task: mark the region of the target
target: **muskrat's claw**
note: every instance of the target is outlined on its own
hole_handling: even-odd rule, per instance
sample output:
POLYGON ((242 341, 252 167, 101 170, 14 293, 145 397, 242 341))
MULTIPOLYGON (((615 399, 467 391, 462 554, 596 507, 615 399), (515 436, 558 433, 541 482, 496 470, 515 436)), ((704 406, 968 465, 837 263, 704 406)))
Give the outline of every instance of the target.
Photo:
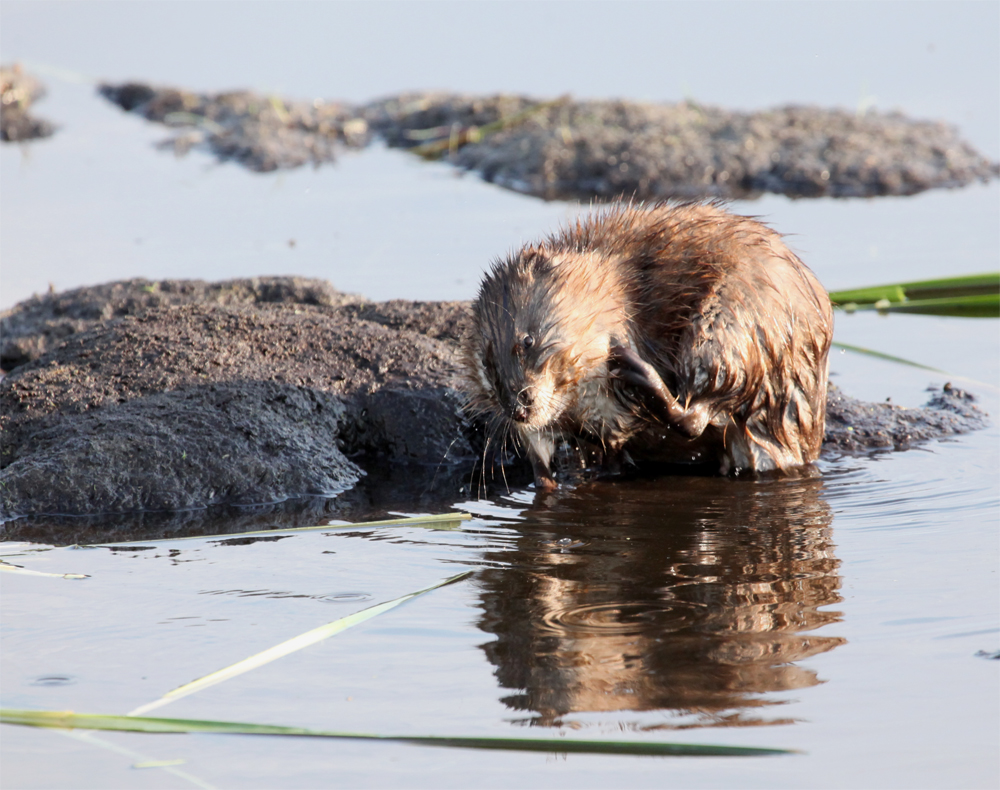
POLYGON ((703 407, 699 405, 684 408, 668 389, 660 376, 653 366, 644 360, 631 348, 617 345, 611 347, 608 362, 608 371, 611 376, 634 386, 650 395, 668 422, 689 438, 695 438, 701 435, 708 422, 708 416, 703 407))
POLYGON ((667 397, 673 399, 656 370, 633 350, 624 346, 613 346, 610 350, 608 365, 609 373, 615 378, 637 386, 660 398, 667 397))

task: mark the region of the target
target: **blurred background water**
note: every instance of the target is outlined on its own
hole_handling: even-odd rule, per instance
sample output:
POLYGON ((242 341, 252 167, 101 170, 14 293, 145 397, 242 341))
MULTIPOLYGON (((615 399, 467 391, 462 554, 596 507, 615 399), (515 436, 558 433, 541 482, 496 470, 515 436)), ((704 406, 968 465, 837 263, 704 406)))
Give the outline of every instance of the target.
MULTIPOLYGON (((448 299, 472 297, 482 268, 494 257, 537 236, 578 210, 575 204, 542 202, 481 183, 476 177, 378 148, 344 155, 336 166, 261 175, 194 153, 179 161, 152 146, 166 131, 118 110, 94 93, 94 82, 135 79, 208 92, 247 88, 285 96, 362 102, 407 89, 437 88, 477 93, 521 92, 542 98, 561 96, 700 102, 750 110, 793 103, 861 109, 873 106, 956 124, 969 141, 991 159, 1000 158, 1000 61, 996 40, 996 7, 983 3, 897 4, 679 3, 302 3, 4 2, 0 44, 4 61, 21 60, 47 81, 50 95, 35 110, 62 127, 50 140, 0 147, 0 266, 3 308, 53 285, 57 290, 132 276, 218 278, 287 273, 326 277, 340 288, 374 298, 448 299)), ((975 270, 989 265, 998 229, 994 187, 904 200, 796 201, 774 196, 735 207, 765 216, 782 232, 798 234, 794 242, 830 289, 904 275, 952 273, 959 250, 975 270), (948 240, 949 258, 930 257, 930 235, 948 240)))

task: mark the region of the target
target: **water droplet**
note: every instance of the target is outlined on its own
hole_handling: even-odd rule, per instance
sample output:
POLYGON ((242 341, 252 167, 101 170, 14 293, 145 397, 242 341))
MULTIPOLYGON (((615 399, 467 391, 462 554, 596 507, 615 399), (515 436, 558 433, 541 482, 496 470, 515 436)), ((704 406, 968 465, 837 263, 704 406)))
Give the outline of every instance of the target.
POLYGON ((52 676, 40 676, 31 681, 31 685, 36 686, 42 686, 47 687, 73 685, 76 681, 76 677, 70 676, 50 675, 52 676))
POLYGON ((317 600, 330 603, 352 603, 366 601, 372 598, 371 594, 363 592, 342 592, 321 596, 317 596, 317 600))

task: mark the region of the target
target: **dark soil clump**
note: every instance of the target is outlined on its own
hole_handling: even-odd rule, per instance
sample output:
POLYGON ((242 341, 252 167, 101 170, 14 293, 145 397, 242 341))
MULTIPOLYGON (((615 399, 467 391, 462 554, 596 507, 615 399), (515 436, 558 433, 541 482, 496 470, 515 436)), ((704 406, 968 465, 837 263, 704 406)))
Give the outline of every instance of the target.
POLYGON ((889 403, 870 403, 856 400, 845 395, 832 383, 829 388, 824 450, 836 450, 852 452, 882 449, 904 450, 919 442, 951 435, 965 433, 985 427, 989 422, 985 413, 975 406, 974 396, 947 383, 942 389, 929 389, 933 393, 924 408, 906 408, 889 403))
POLYGON ((41 82, 35 78, 25 73, 19 63, 14 65, 0 67, 0 139, 6 142, 17 142, 51 136, 55 131, 55 126, 46 120, 33 117, 29 112, 31 104, 44 96, 45 90, 41 82))

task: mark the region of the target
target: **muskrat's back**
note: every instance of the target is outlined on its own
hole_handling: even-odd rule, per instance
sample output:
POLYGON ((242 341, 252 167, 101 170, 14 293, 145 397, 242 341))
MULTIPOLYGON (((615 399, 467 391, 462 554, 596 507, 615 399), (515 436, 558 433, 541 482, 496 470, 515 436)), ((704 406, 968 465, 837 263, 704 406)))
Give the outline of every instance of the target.
POLYGON ((481 286, 463 348, 473 406, 490 417, 495 435, 513 431, 527 449, 540 487, 554 485, 549 466, 553 447, 563 437, 578 436, 602 445, 613 468, 626 453, 671 462, 716 464, 721 473, 783 469, 816 459, 823 437, 832 312, 827 295, 810 270, 785 246, 776 232, 752 219, 731 214, 714 204, 662 204, 650 207, 627 205, 596 214, 494 265, 481 286))

